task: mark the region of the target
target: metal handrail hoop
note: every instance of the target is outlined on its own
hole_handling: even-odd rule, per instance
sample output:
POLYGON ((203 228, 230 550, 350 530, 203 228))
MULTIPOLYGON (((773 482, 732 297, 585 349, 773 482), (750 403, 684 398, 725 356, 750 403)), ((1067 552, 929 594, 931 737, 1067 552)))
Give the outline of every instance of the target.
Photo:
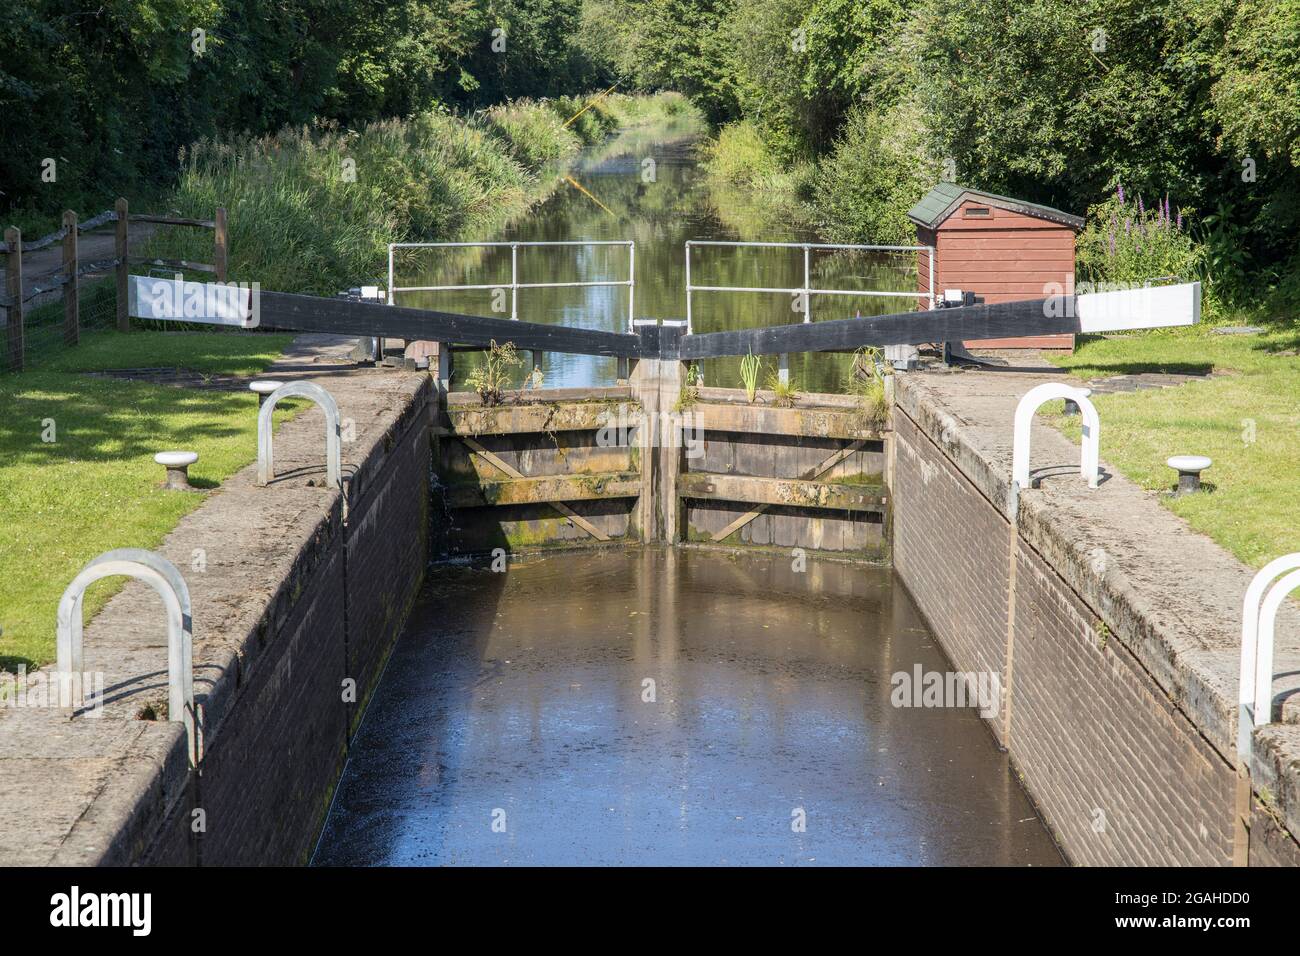
POLYGON ((187 585, 177 568, 163 556, 144 549, 126 548, 105 552, 88 562, 65 590, 59 603, 56 618, 56 662, 60 707, 74 712, 85 704, 84 688, 80 679, 84 672, 83 619, 84 592, 93 583, 106 577, 129 576, 150 585, 164 601, 168 628, 168 718, 185 725, 191 766, 197 766, 201 756, 193 691, 193 646, 191 601, 187 585))
POLYGON ((1013 484, 1019 491, 1030 488, 1030 428, 1033 417, 1041 405, 1048 401, 1059 398, 1073 401, 1079 405, 1083 419, 1083 433, 1080 472, 1087 479, 1090 488, 1097 488, 1099 484, 1099 415, 1090 398, 1091 389, 1079 388, 1062 383, 1046 383, 1033 388, 1022 397, 1017 406, 1014 417, 1013 448, 1013 484))
POLYGON ((257 484, 264 487, 274 479, 274 468, 272 438, 272 419, 275 407, 280 400, 292 397, 308 398, 323 409, 326 419, 326 440, 327 480, 330 486, 342 491, 341 476, 341 429, 338 405, 329 392, 314 382, 301 380, 286 383, 268 395, 258 412, 258 461, 257 484))
POLYGON ((1300 553, 1293 553, 1272 560, 1254 576, 1243 597, 1241 655, 1238 702, 1238 756, 1243 766, 1249 769, 1252 730, 1271 723, 1275 620, 1282 601, 1300 585, 1300 553))

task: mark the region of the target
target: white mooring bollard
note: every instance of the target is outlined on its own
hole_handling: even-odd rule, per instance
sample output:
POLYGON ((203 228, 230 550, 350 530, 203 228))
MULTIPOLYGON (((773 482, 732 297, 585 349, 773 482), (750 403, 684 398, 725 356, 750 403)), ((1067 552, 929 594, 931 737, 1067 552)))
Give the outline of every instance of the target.
POLYGON ((162 486, 168 489, 186 491, 194 490, 188 480, 188 467, 198 461, 198 454, 192 451, 178 450, 159 452, 154 457, 155 462, 166 467, 166 478, 162 486))
POLYGON ((258 396, 258 405, 259 409, 265 402, 268 396, 272 394, 283 383, 275 380, 255 380, 249 383, 248 388, 258 396))
POLYGON ((1178 455, 1167 458, 1167 465, 1178 472, 1178 482, 1175 495, 1179 496, 1200 491, 1200 473, 1211 466, 1212 461, 1208 456, 1190 455, 1178 455))

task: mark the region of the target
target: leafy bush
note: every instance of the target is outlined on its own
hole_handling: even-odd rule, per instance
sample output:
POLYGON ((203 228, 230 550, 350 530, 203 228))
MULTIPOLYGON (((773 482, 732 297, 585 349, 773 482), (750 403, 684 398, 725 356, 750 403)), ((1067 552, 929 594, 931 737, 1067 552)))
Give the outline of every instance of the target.
MULTIPOLYGON (((483 122, 470 122, 431 110, 407 120, 384 120, 350 132, 330 125, 288 128, 270 136, 201 141, 185 153, 178 187, 169 205, 185 216, 208 219, 217 205, 226 205, 229 220, 231 278, 262 283, 262 288, 329 294, 382 272, 388 242, 405 239, 448 240, 488 231, 524 210, 541 194, 537 174, 518 162, 483 122)), ((205 262, 210 256, 210 235, 187 230, 160 230, 151 246, 153 253, 205 262)))
POLYGON ((881 427, 887 419, 889 413, 885 380, 893 371, 885 362, 883 350, 877 347, 865 346, 854 351, 848 390, 850 394, 856 396, 859 402, 857 414, 862 421, 872 427, 881 427))
POLYGON ((649 95, 630 95, 614 93, 607 96, 595 107, 608 114, 618 127, 630 127, 662 122, 679 118, 689 118, 695 122, 703 122, 704 113, 687 98, 679 93, 668 91, 662 91, 649 95))
POLYGON ((718 216, 727 226, 741 233, 761 232, 779 221, 803 230, 809 228, 809 211, 803 198, 809 193, 814 166, 809 162, 782 163, 767 145, 753 122, 746 120, 723 127, 715 139, 703 143, 698 150, 718 216))
POLYGON ((562 124, 567 124, 585 146, 598 142, 620 125, 617 118, 603 100, 593 101, 594 97, 569 96, 561 96, 545 101, 546 106, 550 108, 562 124))
POLYGON ((937 181, 937 166, 925 158, 922 129, 918 114, 910 105, 902 104, 881 115, 861 105, 850 111, 844 128, 831 153, 819 163, 813 183, 812 207, 823 232, 833 241, 884 244, 909 244, 915 241, 915 228, 905 214, 937 181))
POLYGON ((746 120, 722 127, 715 138, 700 146, 700 155, 711 179, 718 183, 744 188, 755 188, 770 181, 781 174, 781 167, 775 156, 768 149, 755 124, 746 120))
POLYGON ((868 63, 898 30, 899 23, 913 2, 900 0, 747 0, 731 4, 720 28, 728 71, 728 87, 745 119, 753 120, 770 149, 785 162, 823 153, 829 148, 849 109, 869 87, 868 63))
POLYGON ((1202 251, 1190 232, 1190 213, 1174 206, 1168 197, 1156 199, 1149 207, 1142 196, 1126 195, 1121 184, 1110 198, 1089 210, 1087 226, 1079 237, 1076 247, 1076 269, 1080 280, 1100 284, 1141 284, 1147 280, 1175 276, 1181 281, 1192 281, 1202 276, 1202 251))
POLYGON ((470 388, 478 393, 483 404, 489 406, 495 406, 501 403, 504 391, 509 388, 512 370, 523 365, 523 360, 512 342, 498 343, 492 340, 484 363, 475 367, 466 379, 466 383, 470 388))

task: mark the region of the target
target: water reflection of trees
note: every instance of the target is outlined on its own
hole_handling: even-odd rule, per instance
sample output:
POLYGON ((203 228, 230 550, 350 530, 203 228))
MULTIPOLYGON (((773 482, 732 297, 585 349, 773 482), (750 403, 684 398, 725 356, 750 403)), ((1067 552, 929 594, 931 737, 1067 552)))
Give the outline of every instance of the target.
MULTIPOLYGON (((636 241, 636 313, 639 317, 684 318, 686 309, 684 253, 686 239, 815 241, 817 237, 785 225, 726 221, 697 166, 691 146, 696 131, 676 125, 631 129, 585 151, 559 179, 548 200, 492 238, 517 241, 628 240, 636 241)), ((698 284, 796 289, 804 283, 802 249, 702 249, 692 259, 692 280, 698 284)), ((916 288, 916 261, 911 253, 819 250, 810 255, 813 287, 908 292, 916 288)), ((519 290, 520 319, 623 331, 627 321, 627 290, 621 287, 519 290)), ((398 285, 421 285, 510 283, 510 248, 468 248, 451 250, 422 250, 401 256, 398 285)), ((804 319, 793 296, 785 293, 696 293, 693 305, 694 328, 702 332, 798 322, 804 319)), ((627 277, 627 253, 623 247, 519 249, 520 282, 623 280, 627 277)), ((844 391, 850 376, 850 356, 820 355, 790 357, 791 377, 802 391, 844 391)), ((616 374, 615 362, 590 356, 547 356, 543 364, 546 386, 611 384, 616 374)), ((812 296, 814 320, 883 314, 914 309, 916 300, 906 297, 812 296)), ((472 314, 493 315, 491 290, 408 294, 403 303, 472 314)), ((705 362, 705 381, 712 385, 740 386, 739 357, 705 362)), ((458 388, 478 356, 458 355, 458 388)), ((764 358, 763 378, 777 366, 775 356, 764 358)), ((509 293, 502 297, 509 316, 509 293)))

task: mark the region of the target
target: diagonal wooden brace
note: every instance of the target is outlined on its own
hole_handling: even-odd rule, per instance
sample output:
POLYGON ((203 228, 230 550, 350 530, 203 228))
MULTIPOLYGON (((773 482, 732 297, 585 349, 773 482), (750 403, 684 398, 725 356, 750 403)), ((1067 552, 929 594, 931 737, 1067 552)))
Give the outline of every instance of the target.
MULTIPOLYGON (((820 463, 808 469, 797 477, 801 480, 814 480, 834 467, 865 444, 865 439, 858 439, 838 451, 820 463)), ((713 535, 714 541, 720 542, 756 518, 765 511, 768 505, 762 505, 739 517, 729 525, 713 535)))
MULTIPOLYGON (((521 472, 483 446, 474 439, 466 436, 456 436, 472 451, 511 478, 517 479, 526 477, 521 472)), ((599 541, 605 542, 610 540, 608 535, 563 503, 554 501, 549 505, 599 541)))

